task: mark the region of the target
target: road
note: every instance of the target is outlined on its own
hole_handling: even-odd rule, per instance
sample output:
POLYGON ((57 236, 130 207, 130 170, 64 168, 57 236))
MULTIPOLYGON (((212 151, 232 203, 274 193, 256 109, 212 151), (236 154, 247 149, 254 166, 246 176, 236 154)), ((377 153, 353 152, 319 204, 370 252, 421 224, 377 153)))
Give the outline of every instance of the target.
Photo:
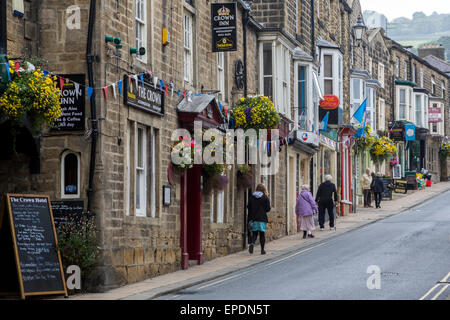
MULTIPOLYGON (((446 192, 413 209, 308 247, 253 267, 158 298, 158 300, 335 300, 395 300, 399 299, 412 300, 441 300, 450 298, 450 192, 446 192)), ((255 254, 259 254, 259 246, 255 246, 255 254)))

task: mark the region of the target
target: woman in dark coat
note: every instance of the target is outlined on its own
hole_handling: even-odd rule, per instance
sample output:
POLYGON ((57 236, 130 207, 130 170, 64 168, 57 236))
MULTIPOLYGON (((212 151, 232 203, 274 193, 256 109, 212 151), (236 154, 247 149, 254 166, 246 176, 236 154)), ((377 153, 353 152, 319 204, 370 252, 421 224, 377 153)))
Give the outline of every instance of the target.
POLYGON ((249 232, 251 232, 251 240, 249 246, 249 251, 252 255, 255 243, 259 232, 259 236, 261 247, 261 254, 267 254, 264 250, 266 226, 267 226, 268 220, 267 212, 271 210, 270 202, 266 188, 263 184, 259 184, 256 189, 256 191, 250 197, 248 205, 248 210, 249 232))
POLYGON ((374 194, 375 198, 376 209, 377 208, 381 208, 380 203, 381 205, 382 194, 384 191, 384 186, 383 182, 381 178, 381 173, 377 173, 376 177, 375 178, 372 182, 371 184, 371 188, 374 194))

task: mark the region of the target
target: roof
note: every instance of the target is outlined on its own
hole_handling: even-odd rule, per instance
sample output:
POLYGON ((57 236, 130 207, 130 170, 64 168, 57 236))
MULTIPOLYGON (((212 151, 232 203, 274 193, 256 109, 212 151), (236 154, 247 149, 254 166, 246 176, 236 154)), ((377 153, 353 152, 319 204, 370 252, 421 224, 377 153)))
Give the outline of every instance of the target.
POLYGON ((321 47, 337 49, 340 49, 340 46, 337 45, 324 39, 320 37, 319 36, 317 43, 318 46, 321 47))
POLYGON ((313 61, 313 57, 301 49, 302 48, 296 47, 293 51, 293 58, 295 59, 304 60, 313 61))
POLYGON ((450 73, 450 63, 432 55, 429 55, 429 56, 422 58, 429 63, 429 64, 445 73, 450 73))
POLYGON ((212 101, 222 117, 224 117, 222 113, 219 109, 214 95, 193 94, 189 97, 181 100, 177 107, 177 112, 196 113, 201 113, 212 101))

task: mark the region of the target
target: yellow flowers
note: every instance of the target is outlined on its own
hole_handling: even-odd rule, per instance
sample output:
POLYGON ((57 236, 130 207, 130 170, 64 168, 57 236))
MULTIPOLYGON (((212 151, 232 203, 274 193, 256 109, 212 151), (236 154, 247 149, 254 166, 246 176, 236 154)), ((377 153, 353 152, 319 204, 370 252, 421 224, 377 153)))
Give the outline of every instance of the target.
POLYGON ((370 150, 371 155, 374 162, 381 162, 388 159, 392 155, 396 154, 397 150, 396 146, 392 140, 387 137, 382 137, 378 139, 375 142, 372 146, 370 150))
MULTIPOLYGON (((33 126, 37 129, 44 123, 52 123, 62 115, 60 103, 60 91, 54 87, 53 82, 50 77, 45 77, 43 72, 39 69, 35 69, 32 73, 27 71, 16 73, 12 73, 12 79, 9 83, 6 90, 0 97, 0 115, 3 114, 8 119, 14 122, 20 126, 25 115, 33 122, 33 126)), ((9 60, 9 66, 14 66, 13 62, 9 60)))
POLYGON ((256 129, 274 129, 278 127, 280 121, 280 117, 271 100, 265 96, 258 96, 256 97, 240 98, 237 106, 232 111, 232 116, 235 122, 235 127, 240 128, 247 129, 251 128, 256 129))

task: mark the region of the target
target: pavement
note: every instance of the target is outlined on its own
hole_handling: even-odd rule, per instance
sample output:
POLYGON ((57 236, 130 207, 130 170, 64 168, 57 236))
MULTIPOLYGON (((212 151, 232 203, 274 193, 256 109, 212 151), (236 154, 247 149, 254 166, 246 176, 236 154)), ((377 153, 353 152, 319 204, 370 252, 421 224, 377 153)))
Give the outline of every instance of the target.
MULTIPOLYGON (((182 270, 121 287, 102 293, 75 294, 64 300, 149 300, 173 293, 209 281, 222 277, 227 275, 300 250, 307 251, 319 246, 327 240, 406 211, 445 192, 450 190, 450 182, 441 182, 423 190, 409 191, 407 195, 394 194, 393 200, 381 202, 381 209, 369 208, 358 208, 357 213, 338 218, 336 224, 337 230, 316 231, 313 239, 302 239, 300 234, 291 235, 266 243, 267 255, 260 255, 258 246, 255 247, 255 254, 251 255, 246 250, 208 261, 201 265, 195 265, 186 270, 182 270)), ((65 299, 59 297, 55 299, 65 299)))

